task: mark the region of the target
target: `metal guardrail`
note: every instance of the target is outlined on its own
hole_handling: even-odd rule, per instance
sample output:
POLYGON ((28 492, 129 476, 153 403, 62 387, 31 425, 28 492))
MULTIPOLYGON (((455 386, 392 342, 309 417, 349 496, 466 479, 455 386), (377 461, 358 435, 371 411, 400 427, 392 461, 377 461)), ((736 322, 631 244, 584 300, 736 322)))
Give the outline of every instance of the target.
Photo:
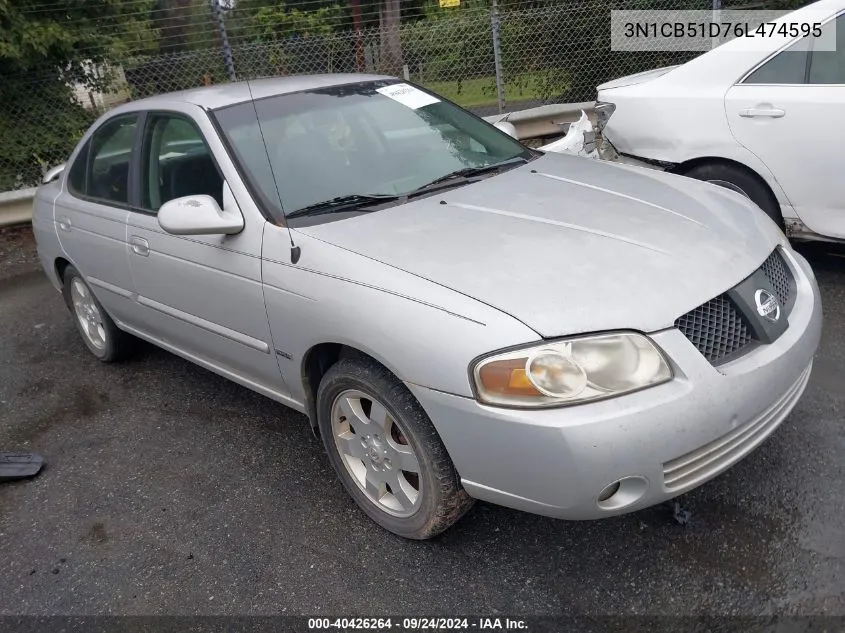
MULTIPOLYGON (((594 122, 594 102, 579 103, 546 105, 510 113, 483 117, 487 122, 494 123, 504 120, 514 125, 519 139, 524 141, 541 138, 548 139, 565 134, 567 124, 578 120, 583 109, 594 122)), ((37 187, 32 187, 15 191, 0 193, 0 227, 31 222, 32 203, 37 187)))
POLYGON ((583 102, 579 103, 559 104, 546 105, 510 113, 483 117, 487 122, 494 123, 505 120, 516 127, 518 138, 524 140, 562 136, 566 131, 566 124, 576 121, 580 118, 581 110, 585 112, 595 125, 595 119, 594 110, 595 102, 583 102))
POLYGON ((0 193, 0 227, 31 222, 32 208, 32 203, 37 188, 33 187, 9 192, 0 193))

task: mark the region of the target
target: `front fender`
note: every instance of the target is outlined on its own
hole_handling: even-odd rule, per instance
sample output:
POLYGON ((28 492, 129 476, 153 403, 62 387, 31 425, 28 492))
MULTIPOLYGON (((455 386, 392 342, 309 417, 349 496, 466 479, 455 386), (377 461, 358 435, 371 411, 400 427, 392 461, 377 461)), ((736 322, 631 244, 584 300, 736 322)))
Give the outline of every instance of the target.
POLYGON ((265 231, 263 258, 263 279, 266 307, 273 339, 284 378, 294 400, 305 404, 306 396, 301 369, 305 354, 316 345, 323 343, 340 343, 370 355, 388 368, 401 380, 452 394, 472 397, 468 369, 470 361, 478 356, 504 347, 539 340, 538 334, 509 315, 456 292, 408 273, 296 232, 295 241, 301 250, 301 257, 295 265, 290 262, 290 242, 286 228, 268 225, 265 231))

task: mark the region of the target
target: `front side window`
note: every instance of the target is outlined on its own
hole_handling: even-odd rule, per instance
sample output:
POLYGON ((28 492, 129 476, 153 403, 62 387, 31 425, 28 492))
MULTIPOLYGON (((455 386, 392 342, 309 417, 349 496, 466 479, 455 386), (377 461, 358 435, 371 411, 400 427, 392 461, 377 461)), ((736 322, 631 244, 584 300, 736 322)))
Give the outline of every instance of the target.
POLYGON ((87 180, 83 193, 88 196, 109 202, 124 204, 129 203, 129 176, 131 155, 138 115, 118 116, 107 122, 92 135, 87 154, 87 180))
POLYGON ((194 195, 210 195, 222 206, 223 180, 212 157, 211 152, 195 124, 185 116, 173 114, 151 114, 148 118, 144 133, 141 155, 141 204, 143 208, 155 212, 167 201, 177 198, 194 195))
POLYGON ((273 212, 289 214, 309 206, 344 196, 401 196, 456 170, 487 166, 521 157, 527 159, 534 155, 525 146, 460 108, 408 85, 385 82, 365 82, 266 98, 220 109, 213 114, 245 174, 264 203, 271 205, 273 212))

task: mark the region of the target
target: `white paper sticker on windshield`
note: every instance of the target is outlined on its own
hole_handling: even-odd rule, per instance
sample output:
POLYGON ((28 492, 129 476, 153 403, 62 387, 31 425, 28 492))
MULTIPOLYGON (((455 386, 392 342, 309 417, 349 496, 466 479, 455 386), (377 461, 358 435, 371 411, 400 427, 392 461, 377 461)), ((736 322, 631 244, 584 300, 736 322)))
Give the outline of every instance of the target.
POLYGON ((417 109, 440 101, 439 99, 405 83, 400 83, 376 89, 378 92, 412 109, 417 109))

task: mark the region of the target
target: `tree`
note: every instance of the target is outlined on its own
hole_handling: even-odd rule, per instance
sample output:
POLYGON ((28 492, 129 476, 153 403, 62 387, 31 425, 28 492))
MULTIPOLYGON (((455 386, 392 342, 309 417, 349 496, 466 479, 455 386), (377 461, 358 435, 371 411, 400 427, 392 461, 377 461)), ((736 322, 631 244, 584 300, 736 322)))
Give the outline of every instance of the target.
POLYGON ((259 38, 264 41, 272 41, 294 37, 311 37, 332 34, 343 19, 342 9, 337 5, 325 6, 309 11, 296 8, 288 8, 284 2, 279 2, 275 5, 260 7, 252 17, 253 26, 259 38))
POLYGON ((380 63, 383 72, 395 75, 401 75, 403 63, 402 50, 400 36, 401 14, 400 0, 381 0, 379 8, 380 48, 380 63))
POLYGON ((63 162, 95 115, 84 108, 74 96, 71 85, 75 83, 93 90, 105 90, 112 79, 106 74, 91 72, 106 62, 116 62, 129 52, 142 50, 149 45, 154 35, 148 24, 149 4, 141 0, 128 5, 120 0, 92 0, 58 3, 53 0, 0 0, 0 191, 36 184, 45 165, 63 162))
POLYGON ((108 59, 114 60, 131 50, 136 51, 145 47, 153 40, 155 34, 151 31, 148 13, 152 3, 139 0, 128 6, 120 0, 91 0, 63 3, 47 0, 40 2, 29 0, 0 0, 0 77, 4 78, 47 68, 58 69, 82 79, 87 76, 86 62, 100 63, 108 59))
MULTIPOLYGON (((175 52, 185 50, 189 47, 190 39, 192 32, 193 0, 156 0, 152 8, 155 12, 159 35, 158 42, 159 49, 164 52, 175 52)), ((210 12, 209 6, 203 6, 206 17, 210 12)))

